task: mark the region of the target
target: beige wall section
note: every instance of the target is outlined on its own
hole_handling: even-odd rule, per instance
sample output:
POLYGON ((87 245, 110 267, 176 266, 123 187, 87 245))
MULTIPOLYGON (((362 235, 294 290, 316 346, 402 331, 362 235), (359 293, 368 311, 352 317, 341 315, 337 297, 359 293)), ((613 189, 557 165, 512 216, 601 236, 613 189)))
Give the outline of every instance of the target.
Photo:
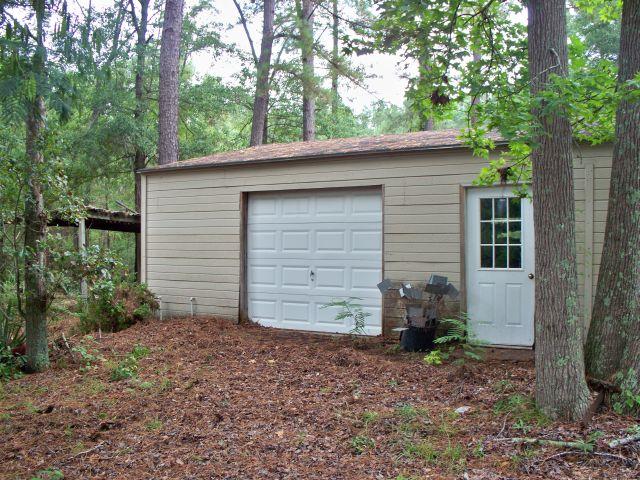
MULTIPOLYGON (((172 313, 188 313, 190 297, 196 297, 196 312, 213 314, 235 319, 238 315, 240 267, 240 199, 242 192, 384 185, 384 275, 394 280, 423 281, 429 273, 444 273, 460 288, 460 184, 471 184, 484 164, 463 149, 419 154, 288 162, 246 166, 235 166, 146 174, 143 213, 143 277, 153 291, 162 297, 164 308, 172 313)), ((594 163, 594 267, 599 263, 606 206, 602 201, 604 187, 608 188, 610 150, 605 148, 589 148, 576 157, 576 189, 580 258, 584 263, 585 201, 585 164, 594 163)), ((398 316, 394 308, 386 311, 387 321, 398 316)), ((581 266, 581 279, 585 271, 581 266)))

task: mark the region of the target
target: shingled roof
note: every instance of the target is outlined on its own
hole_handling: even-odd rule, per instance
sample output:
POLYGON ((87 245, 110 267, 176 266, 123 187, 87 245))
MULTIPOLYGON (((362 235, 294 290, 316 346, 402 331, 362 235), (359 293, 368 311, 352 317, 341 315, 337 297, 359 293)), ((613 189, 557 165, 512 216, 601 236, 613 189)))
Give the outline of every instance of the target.
MULTIPOLYGON (((426 131, 398 134, 392 134, 367 137, 343 138, 326 140, 262 145, 235 151, 217 153, 208 156, 181 161, 177 163, 153 167, 142 170, 144 172, 153 172, 191 168, 198 168, 233 165, 276 162, 294 160, 345 157, 402 152, 414 152, 458 148, 464 148, 463 142, 459 139, 460 131, 452 129, 446 130, 426 131)), ((490 138, 500 144, 501 139, 498 134, 491 134, 490 138)))

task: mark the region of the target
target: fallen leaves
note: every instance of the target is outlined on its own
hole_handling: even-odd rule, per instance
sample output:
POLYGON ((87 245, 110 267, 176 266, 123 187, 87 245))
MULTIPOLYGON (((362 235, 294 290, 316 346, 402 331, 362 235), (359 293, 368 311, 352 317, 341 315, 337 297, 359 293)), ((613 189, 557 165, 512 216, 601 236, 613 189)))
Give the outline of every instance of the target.
MULTIPOLYGON (((543 445, 534 456, 526 446, 484 441, 498 434, 519 437, 514 418, 493 413, 495 402, 512 394, 529 395, 534 377, 529 364, 490 361, 461 368, 451 365, 434 367, 422 364, 420 356, 389 352, 377 339, 355 349, 348 338, 301 334, 248 326, 238 326, 211 318, 185 319, 140 324, 120 333, 104 335, 95 345, 96 354, 111 360, 131 351, 135 344, 142 344, 152 352, 140 363, 138 378, 111 383, 104 362, 80 374, 77 367, 59 368, 10 382, 0 403, 0 477, 28 478, 43 468, 59 469, 68 478, 193 478, 238 479, 343 479, 452 478, 487 479, 510 478, 590 478, 596 468, 600 475, 612 478, 635 478, 640 473, 614 458, 560 455, 543 445), (460 405, 471 408, 462 415, 453 413, 460 405)), ((606 432, 601 443, 618 437, 626 419, 609 414, 596 414, 589 428, 606 432)), ((586 434, 575 426, 558 424, 535 428, 527 434, 545 439, 553 434, 577 441, 586 434)))

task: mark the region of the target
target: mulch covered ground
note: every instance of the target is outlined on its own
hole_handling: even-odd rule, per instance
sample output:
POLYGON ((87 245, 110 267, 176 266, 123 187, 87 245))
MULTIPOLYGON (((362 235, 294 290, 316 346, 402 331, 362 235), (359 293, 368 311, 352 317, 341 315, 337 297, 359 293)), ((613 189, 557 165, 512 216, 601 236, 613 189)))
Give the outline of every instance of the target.
POLYGON ((60 478, 191 479, 389 479, 458 478, 481 479, 532 478, 640 478, 639 454, 634 444, 612 450, 605 445, 609 440, 627 435, 633 420, 606 412, 597 414, 588 428, 546 422, 528 403, 533 380, 531 364, 488 361, 474 364, 429 366, 423 363, 420 355, 402 354, 383 344, 355 345, 348 339, 294 334, 252 326, 238 326, 212 319, 155 321, 97 339, 74 337, 69 340, 75 354, 55 351, 57 365, 49 371, 9 382, 0 389, 0 478, 60 478), (570 449, 515 445, 508 438, 527 437, 594 442, 598 456, 570 449), (453 411, 463 405, 471 409, 460 415, 453 411), (129 354, 137 343, 138 361, 129 354))

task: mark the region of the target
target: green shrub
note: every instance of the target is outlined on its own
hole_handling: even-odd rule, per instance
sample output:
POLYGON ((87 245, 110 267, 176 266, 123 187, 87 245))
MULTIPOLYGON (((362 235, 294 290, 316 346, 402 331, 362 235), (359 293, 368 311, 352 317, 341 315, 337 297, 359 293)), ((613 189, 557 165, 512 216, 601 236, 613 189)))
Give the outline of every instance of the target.
POLYGON ((0 381, 10 379, 20 375, 20 369, 24 364, 24 359, 20 356, 14 355, 14 350, 24 346, 25 339, 22 322, 17 311, 17 304, 14 297, 5 293, 4 287, 0 293, 0 381))
POLYGON ((79 330, 83 333, 87 333, 99 329, 114 332, 125 329, 138 322, 148 318, 158 309, 158 303, 155 297, 148 289, 146 285, 130 281, 125 281, 117 285, 111 279, 95 283, 88 299, 85 311, 80 314, 79 330))

